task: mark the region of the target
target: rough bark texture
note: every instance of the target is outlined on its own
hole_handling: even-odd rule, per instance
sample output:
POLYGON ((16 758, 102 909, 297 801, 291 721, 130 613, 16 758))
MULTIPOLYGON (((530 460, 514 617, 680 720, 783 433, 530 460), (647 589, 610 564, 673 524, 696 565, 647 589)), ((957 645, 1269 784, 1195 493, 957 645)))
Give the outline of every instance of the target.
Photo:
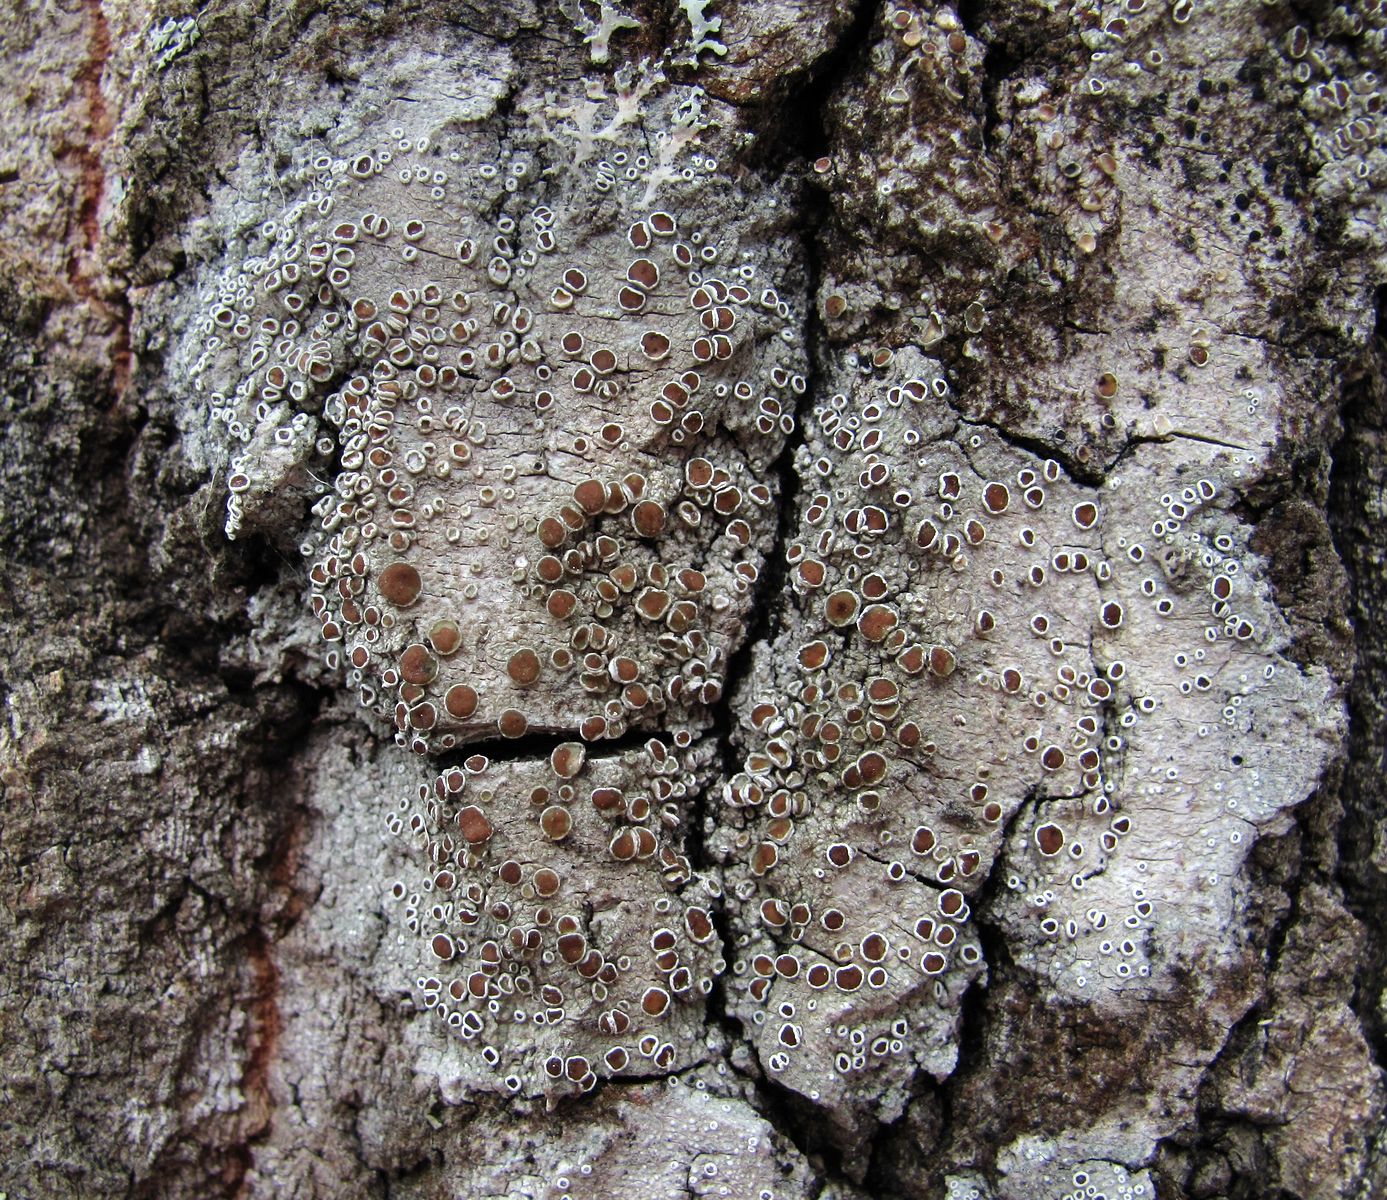
POLYGON ((788 1197, 1364 1197, 1386 1193, 1387 900, 1386 349, 1382 324, 1387 8, 1377 3, 996 0, 948 5, 782 0, 664 3, 127 3, 18 4, 0 29, 0 387, 7 431, 0 482, 4 985, 0 998, 0 1190, 6 1196, 788 1197))

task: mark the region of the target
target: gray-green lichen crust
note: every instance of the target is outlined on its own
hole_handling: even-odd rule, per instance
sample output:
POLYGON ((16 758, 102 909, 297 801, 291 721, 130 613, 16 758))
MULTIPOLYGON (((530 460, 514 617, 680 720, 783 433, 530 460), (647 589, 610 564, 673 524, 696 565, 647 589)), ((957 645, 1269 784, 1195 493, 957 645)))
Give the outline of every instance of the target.
POLYGON ((795 463, 803 479, 792 538, 783 550, 790 576, 784 627, 740 697, 743 770, 728 781, 709 839, 724 863, 736 945, 733 992, 773 1077, 813 1099, 889 1121, 899 1116, 916 1069, 944 1078, 955 1068, 960 997, 984 969, 971 907, 984 882, 995 881, 988 918, 1005 936, 1008 956, 1044 978, 1050 993, 1110 1010, 1158 999, 1207 952, 1184 941, 1190 928, 1220 929, 1233 919, 1238 876, 1259 829, 1277 828, 1315 782, 1326 754, 1314 731, 1327 708, 1328 678, 1303 671, 1279 653, 1287 636, 1226 497, 1249 468, 1249 457, 1210 446, 1149 453, 1096 488, 952 413, 942 367, 909 347, 846 355, 827 383, 843 388, 814 404, 795 463))
MULTIPOLYGON (((1224 332, 1209 315, 1180 317, 1179 343, 1201 386, 1146 393, 1163 368, 1126 361, 1105 332, 1025 385, 987 357, 993 286, 948 313, 959 279, 916 279, 937 240, 976 234, 978 276, 1027 262, 1040 242, 1006 214, 947 106, 974 90, 983 55, 951 9, 893 6, 840 117, 880 102, 881 127, 819 162, 842 228, 909 251, 830 255, 816 300, 826 332, 812 389, 806 361, 806 252, 795 234, 796 182, 762 178, 740 161, 740 117, 673 75, 678 55, 579 80, 520 83, 506 58, 468 96, 346 111, 339 130, 269 182, 249 163, 218 215, 243 252, 210 272, 182 368, 225 440, 228 536, 296 531, 326 662, 399 745, 437 758, 410 794, 381 798, 385 828, 408 846, 415 869, 389 890, 403 910, 400 972, 440 1033, 423 1055, 450 1102, 491 1090, 556 1098, 613 1078, 680 1072, 712 1054, 706 1005, 718 986, 764 1074, 828 1113, 841 1136, 901 1118, 925 1074, 943 1082, 958 1068, 964 996, 989 982, 979 916, 1049 997, 1116 1021, 1174 997, 1214 996, 1235 956, 1211 949, 1237 921, 1247 855, 1260 834, 1283 830, 1327 763, 1339 716, 1327 673, 1298 664, 1236 502, 1267 469, 1285 405, 1257 337, 1224 332), (729 670, 760 604, 773 614, 735 696, 729 670), (723 774, 715 721, 731 711, 737 763, 723 774), (1061 406, 1054 371, 1093 377, 1061 406), (798 482, 781 523, 785 448, 798 482), (957 378, 991 380, 986 396, 959 388, 957 378), (1024 421, 1005 409, 1027 385, 1024 421)), ((1017 89, 1011 136, 1043 177, 1066 139, 1086 146, 1056 250, 1071 278, 1108 238, 1132 265, 1114 298, 1210 282, 1197 254, 1152 255, 1122 206, 1160 193, 1161 177, 1104 145, 1038 83, 1017 89)), ((587 55, 601 65, 634 19, 609 5, 578 21, 587 55)), ((1088 1171, 1083 1128, 1054 1130, 1056 1168, 1088 1171)), ((1163 1123, 1112 1134, 1129 1162, 1147 1161, 1163 1123)), ((703 5, 689 4, 694 58, 722 50, 703 5)))
POLYGON ((780 196, 767 188, 736 201, 734 215, 703 207, 702 196, 729 187, 697 140, 704 125, 696 89, 659 90, 656 75, 571 97, 524 96, 516 129, 413 128, 313 156, 284 184, 305 195, 260 229, 261 249, 211 291, 191 375, 230 434, 228 534, 264 523, 292 470, 307 471, 310 447, 335 475, 313 507, 317 526, 303 544, 330 667, 342 669, 365 706, 395 723, 401 742, 441 751, 477 737, 581 730, 592 739, 679 721, 718 699, 728 654, 738 641, 774 524, 776 482, 767 469, 782 447, 804 379, 796 316, 777 286, 797 286, 780 196))
MULTIPOLYGON (((1380 5, 1341 5, 1317 15, 1263 3, 1136 3, 1065 6, 893 3, 874 15, 863 57, 830 108, 834 137, 813 168, 830 206, 816 298, 841 409, 806 421, 798 536, 809 572, 780 632, 768 688, 747 687, 748 707, 815 689, 781 720, 815 754, 821 724, 843 750, 808 801, 807 826, 858 852, 840 872, 807 852, 777 852, 804 901, 827 887, 844 922, 840 954, 862 955, 851 874, 868 847, 888 864, 919 823, 927 871, 946 870, 990 953, 980 1032, 943 1090, 954 1118, 938 1149, 946 1159, 987 1164, 986 1195, 1048 1195, 1097 1154, 1135 1169, 1186 1135, 1198 1090, 1240 1023, 1265 999, 1265 862, 1324 797, 1343 734, 1330 571, 1313 584, 1298 578, 1313 560, 1272 536, 1266 508, 1322 487, 1339 378, 1329 364, 1361 344, 1373 319, 1371 272, 1381 273, 1382 243, 1364 212, 1381 213, 1383 157, 1373 122, 1385 21, 1380 5), (866 692, 883 672, 881 650, 834 616, 866 611, 871 574, 908 644, 942 648, 929 701, 873 727, 866 692), (897 814, 900 786, 883 787, 875 815, 852 812, 850 770, 870 748, 915 795, 897 814), (931 388, 939 401, 917 419, 910 471, 902 467, 889 388, 931 388), (863 742, 849 743, 841 690, 846 679, 863 742), (871 471, 884 482, 901 474, 911 509, 894 509, 894 482, 873 493, 871 471), (928 757, 891 745, 902 717, 928 757), (806 665, 787 681, 794 651, 818 643, 806 665), (1308 619, 1297 593, 1324 589, 1308 619), (994 1114, 971 1128, 958 1112, 994 1114), (962 880, 960 850, 979 873, 962 880)), ((1361 1128, 1382 1109, 1375 1098, 1309 1106, 1317 1135, 1295 1139, 1319 1174, 1345 1183, 1363 1171, 1361 1128)), ((904 1092, 910 1069, 887 1053, 828 1088, 789 1055, 785 1079, 874 1110, 881 1080, 923 1126, 935 1101, 904 1092)), ((1351 1068, 1320 1062, 1323 1074, 1377 1078, 1362 1038, 1345 1033, 1351 1068)), ((740 918, 754 944, 823 937, 814 927, 755 930, 755 913, 740 918)), ((944 1174, 905 1166, 901 1174, 931 1195, 944 1174)), ((906 920, 940 918, 899 887, 906 920)), ((767 738, 746 737, 748 753, 765 762, 767 738)))
POLYGON ((805 389, 800 252, 788 233, 789 190, 717 163, 717 136, 700 89, 668 85, 650 64, 568 91, 522 90, 505 121, 442 109, 381 130, 375 122, 303 157, 275 186, 292 199, 252 231, 245 261, 211 280, 187 356, 189 378, 229 437, 227 535, 276 530, 307 492, 315 521, 301 543, 327 663, 406 747, 435 753, 537 733, 571 737, 546 758, 493 763, 476 754, 430 779, 385 820, 429 866, 425 878, 394 885, 422 958, 401 968, 417 980, 419 1000, 459 1042, 436 1068, 449 1097, 486 1087, 529 1092, 589 1091, 600 1076, 677 1070, 702 1054, 703 1003, 724 964, 709 909, 720 894, 716 874, 698 876, 681 848, 691 806, 707 783, 712 743, 698 733, 719 701, 775 534, 778 481, 773 471, 805 389), (660 735, 613 759, 600 745, 637 729, 660 735))

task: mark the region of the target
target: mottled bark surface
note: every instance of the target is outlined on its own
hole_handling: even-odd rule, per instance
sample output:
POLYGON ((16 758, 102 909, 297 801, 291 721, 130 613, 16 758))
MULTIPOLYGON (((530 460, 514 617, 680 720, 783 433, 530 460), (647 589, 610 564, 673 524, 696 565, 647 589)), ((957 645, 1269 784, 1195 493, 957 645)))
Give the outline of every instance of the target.
POLYGON ((0 1191, 9 1196, 826 1197, 1367 1197, 1387 1190, 1382 1054, 1387 1027, 1383 490, 1387 485, 1387 359, 1381 323, 1387 13, 1378 5, 1004 0, 965 4, 703 3, 117 4, 19 4, 0 30, 0 383, 6 430, 0 485, 4 988, 0 995, 0 1191))

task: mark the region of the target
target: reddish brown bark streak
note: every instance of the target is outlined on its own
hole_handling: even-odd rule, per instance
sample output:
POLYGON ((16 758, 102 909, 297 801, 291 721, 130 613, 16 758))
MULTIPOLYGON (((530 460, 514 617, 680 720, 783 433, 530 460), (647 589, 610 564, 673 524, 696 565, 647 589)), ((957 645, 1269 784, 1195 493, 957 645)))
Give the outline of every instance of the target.
POLYGON ((88 303, 92 311, 109 324, 113 384, 118 397, 127 390, 132 368, 129 328, 129 307, 123 295, 106 280, 97 255, 102 237, 101 206, 106 194, 107 178, 101 151, 112 135, 114 124, 102 87, 111 51, 111 35, 101 0, 83 0, 88 53, 75 81, 84 112, 76 127, 85 133, 85 142, 65 146, 57 156, 72 165, 76 173, 75 219, 79 235, 69 251, 67 278, 77 297, 88 303))

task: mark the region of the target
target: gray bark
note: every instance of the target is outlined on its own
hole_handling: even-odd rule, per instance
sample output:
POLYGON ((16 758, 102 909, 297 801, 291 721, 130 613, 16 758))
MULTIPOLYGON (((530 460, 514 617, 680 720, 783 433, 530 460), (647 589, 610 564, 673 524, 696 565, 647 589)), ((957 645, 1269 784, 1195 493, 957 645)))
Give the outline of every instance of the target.
POLYGON ((17 5, 0 31, 0 386, 7 428, 0 482, 4 990, 0 990, 0 1193, 6 1196, 927 1197, 1366 1197, 1387 1191, 1382 1052, 1387 1026, 1383 489, 1387 482, 1382 113, 1387 11, 1377 4, 993 2, 871 6, 808 0, 601 4, 71 2, 17 5))

